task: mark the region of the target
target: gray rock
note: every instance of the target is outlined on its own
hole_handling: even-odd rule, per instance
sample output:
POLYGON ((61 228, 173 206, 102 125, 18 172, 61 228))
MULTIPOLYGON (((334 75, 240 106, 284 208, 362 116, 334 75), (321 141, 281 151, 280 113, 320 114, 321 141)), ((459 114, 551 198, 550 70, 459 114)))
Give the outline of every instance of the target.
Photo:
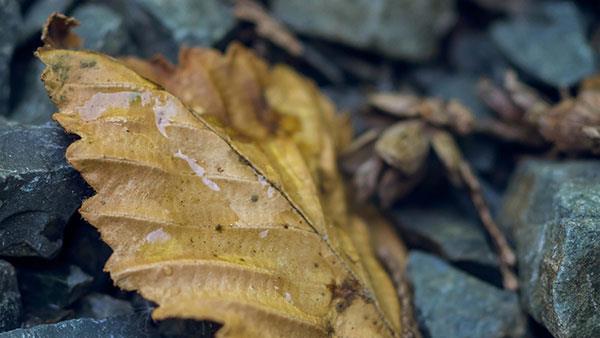
POLYGON ((491 117, 493 114, 488 107, 477 95, 477 84, 479 80, 479 76, 460 73, 452 73, 436 70, 438 69, 424 69, 417 72, 415 75, 417 82, 426 89, 427 94, 447 100, 457 100, 471 110, 477 118, 484 118, 491 117))
POLYGON ((24 65, 23 76, 18 95, 15 95, 15 107, 8 117, 10 119, 21 123, 37 125, 45 123, 51 120, 51 115, 58 110, 49 98, 47 92, 41 79, 41 76, 44 66, 41 61, 36 58, 32 58, 29 62, 24 65))
POLYGON ((586 40, 581 16, 575 4, 570 2, 549 2, 538 5, 539 13, 534 13, 526 17, 514 18, 508 21, 500 22, 492 26, 491 33, 496 44, 510 60, 529 74, 550 85, 558 87, 571 86, 584 77, 590 75, 595 72, 596 68, 593 51, 586 40))
POLYGON ((50 123, 40 126, 0 125, 0 256, 35 256, 47 258, 53 257, 62 246, 63 230, 68 220, 79 206, 83 198, 89 194, 89 190, 77 172, 67 164, 64 156, 65 150, 71 139, 62 129, 50 123))
POLYGON ((272 4, 274 14, 299 32, 347 44, 358 48, 369 49, 373 48, 391 57, 412 60, 420 60, 429 58, 435 54, 439 38, 445 34, 455 21, 454 1, 446 0, 332 0, 328 1, 312 0, 274 0, 272 4))
MULTIPOLYGON (((490 118, 494 115, 487 105, 481 100, 477 94, 477 86, 480 76, 467 73, 451 73, 435 69, 421 69, 414 74, 417 81, 425 90, 428 95, 446 100, 456 100, 465 106, 470 109, 476 119, 483 119, 490 118)), ((461 149, 473 167, 479 172, 489 172, 493 170, 496 161, 497 153, 497 142, 483 138, 478 135, 469 135, 460 139, 461 143, 461 149)))
POLYGON ((457 210, 448 206, 437 206, 433 207, 421 208, 414 207, 397 209, 393 213, 395 222, 407 236, 412 245, 430 250, 453 262, 477 264, 495 268, 497 264, 496 256, 488 244, 481 228, 474 220, 464 216, 457 210))
POLYGON ((112 252, 109 246, 101 240, 99 232, 92 226, 82 219, 72 219, 69 224, 65 246, 63 251, 67 261, 71 264, 77 265, 88 274, 94 278, 93 284, 91 290, 105 290, 113 285, 108 273, 103 270, 104 266, 112 252))
POLYGON ((158 331, 152 325, 147 315, 143 314, 129 316, 113 317, 105 319, 94 319, 84 318, 65 321, 54 324, 41 325, 25 329, 18 329, 0 334, 0 338, 79 338, 83 337, 88 338, 104 338, 109 337, 130 338, 159 337, 158 331))
POLYGON ((124 300, 118 299, 105 294, 96 293, 92 293, 81 299, 78 305, 78 316, 99 319, 118 316, 130 315, 134 313, 134 309, 130 303, 124 300))
POLYGON ((49 15, 54 12, 67 13, 68 9, 72 6, 75 0, 37 0, 29 7, 24 15, 24 19, 23 24, 20 30, 19 39, 22 42, 31 38, 33 38, 41 33, 41 30, 49 15))
POLYGON ((160 24, 169 30, 177 44, 185 44, 192 45, 209 46, 221 40, 234 26, 235 22, 231 10, 223 1, 215 0, 205 0, 201 1, 189 0, 172 1, 168 0, 138 0, 136 1, 149 11, 160 24))
POLYGON ((112 56, 126 54, 130 49, 132 43, 122 16, 110 8, 100 4, 86 4, 76 8, 71 15, 80 21, 80 26, 75 28, 75 32, 83 38, 84 48, 105 53, 112 56))
POLYGON ((460 31, 454 34, 449 47, 449 60, 453 68, 462 73, 467 73, 479 78, 483 75, 501 80, 503 77, 508 66, 508 63, 489 35, 479 31, 460 31))
POLYGON ((18 2, 11 0, 0 0, 0 114, 5 114, 8 110, 8 105, 10 93, 10 64, 16 40, 15 38, 15 34, 20 24, 21 19, 18 2))
POLYGON ((600 337, 600 161, 578 161, 560 162, 536 160, 529 160, 520 164, 509 185, 500 220, 510 230, 517 249, 523 307, 556 337, 600 337))
POLYGON ((490 338, 499 337, 523 337, 525 332, 525 320, 520 310, 516 294, 493 287, 453 268, 439 258, 417 251, 412 251, 409 257, 407 270, 409 279, 414 291, 414 303, 418 322, 425 337, 437 338, 456 337, 490 338))
POLYGON ((58 310, 70 305, 83 296, 87 291, 92 282, 92 277, 83 272, 79 267, 72 265, 62 265, 57 267, 43 268, 38 267, 32 268, 20 268, 18 272, 21 292, 22 293, 24 305, 28 308, 33 309, 53 309, 58 310))
POLYGON ((20 293, 18 287, 16 274, 15 270, 10 263, 0 260, 0 332, 14 329, 19 327, 22 309, 20 293))

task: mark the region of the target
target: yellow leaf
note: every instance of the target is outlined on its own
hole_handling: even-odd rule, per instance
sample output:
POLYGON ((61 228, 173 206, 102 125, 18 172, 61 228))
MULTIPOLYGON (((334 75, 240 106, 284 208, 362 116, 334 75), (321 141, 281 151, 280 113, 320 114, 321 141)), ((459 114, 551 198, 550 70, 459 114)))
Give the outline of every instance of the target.
MULTIPOLYGON (((204 118, 202 112, 220 106, 214 100, 199 101, 197 107, 181 101, 112 58, 89 52, 42 49, 37 54, 47 66, 43 76, 49 94, 61 111, 53 116, 66 130, 81 136, 67 149, 67 158, 98 194, 83 203, 80 210, 83 217, 96 227, 114 252, 106 266, 116 284, 125 290, 137 290, 144 297, 159 304, 152 316, 157 320, 172 317, 215 320, 224 324, 218 335, 230 337, 305 337, 330 335, 348 337, 400 336, 400 308, 391 282, 377 262, 365 239, 366 229, 360 218, 328 215, 331 195, 318 190, 324 176, 339 179, 332 154, 315 162, 311 140, 278 133, 270 104, 261 100, 265 90, 274 93, 280 89, 264 63, 244 49, 232 46, 225 56, 214 54, 208 57, 208 80, 222 100, 228 125, 204 118)), ((302 128, 295 132, 304 133, 304 113, 287 112, 297 116, 302 128)), ((326 137, 319 142, 332 149, 335 137, 326 137)))
POLYGON ((375 149, 377 153, 385 162, 399 170, 404 174, 408 176, 414 175, 423 165, 429 151, 429 138, 425 131, 425 127, 422 121, 417 120, 399 121, 385 130, 375 144, 375 149))

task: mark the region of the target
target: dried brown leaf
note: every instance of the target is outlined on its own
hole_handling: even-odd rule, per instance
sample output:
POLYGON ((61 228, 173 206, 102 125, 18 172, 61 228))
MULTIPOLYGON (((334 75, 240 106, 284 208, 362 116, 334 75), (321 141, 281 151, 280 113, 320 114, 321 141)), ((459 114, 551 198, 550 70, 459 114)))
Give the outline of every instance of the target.
POLYGON ((381 176, 377 191, 377 195, 382 206, 388 208, 397 200, 407 195, 421 182, 424 170, 418 171, 413 175, 408 177, 401 174, 398 170, 391 168, 387 168, 381 176))
POLYGON ((353 184, 356 190, 356 194, 355 197, 357 202, 364 202, 376 192, 379 183, 379 179, 384 163, 378 156, 372 156, 368 159, 360 164, 354 173, 353 180, 353 184))
POLYGON ((429 151, 429 138, 425 131, 425 127, 422 121, 415 120, 409 121, 402 121, 395 124, 384 130, 376 142, 375 147, 376 152, 386 163, 399 170, 406 176, 412 176, 422 167, 429 151))
POLYGON ((418 96, 410 94, 394 93, 376 93, 369 95, 368 99, 370 105, 386 113, 392 114, 392 115, 405 118, 412 117, 416 117, 420 115, 419 107, 422 101, 418 96))
POLYGON ((301 42, 281 23, 270 15, 264 7, 258 3, 252 0, 237 0, 234 9, 234 16, 241 20, 250 22, 256 25, 256 31, 258 35, 269 40, 278 46, 287 51, 294 56, 302 56, 304 48, 301 42))
POLYGON ((371 237, 377 256, 383 263, 387 271, 389 271, 396 288, 403 309, 407 309, 403 313, 402 321, 404 330, 403 337, 408 338, 421 338, 420 332, 412 328, 416 327, 415 320, 413 314, 409 312, 411 308, 410 303, 411 297, 407 297, 411 292, 408 282, 406 273, 407 259, 407 250, 396 234, 391 224, 380 214, 372 209, 365 209, 360 213, 365 219, 369 219, 369 224, 371 231, 371 237))
POLYGON ((594 90, 584 90, 574 99, 567 99, 558 104, 539 116, 538 124, 540 132, 546 140, 552 143, 558 151, 576 153, 589 151, 595 154, 600 154, 600 147, 598 143, 598 138, 593 131, 597 129, 600 125, 600 91, 594 90))
MULTIPOLYGON (((136 290, 159 305, 152 315, 157 319, 172 317, 216 320, 225 323, 218 335, 236 337, 299 336, 399 336, 401 331, 400 308, 391 283, 372 256, 372 250, 364 246, 364 225, 360 219, 329 212, 333 200, 344 203, 337 190, 321 192, 318 188, 328 175, 316 175, 310 170, 311 152, 302 150, 301 142, 269 128, 269 134, 258 133, 250 140, 239 136, 239 132, 199 113, 207 109, 203 106, 190 109, 174 96, 141 77, 118 61, 98 54, 78 51, 42 49, 37 54, 47 66, 43 78, 50 95, 61 111, 54 117, 66 130, 82 137, 68 148, 66 157, 98 194, 83 203, 81 214, 99 230, 114 252, 106 266, 117 285, 128 290, 136 290)), ((246 51, 233 47, 210 73, 227 110, 226 115, 233 125, 235 119, 246 115, 260 121, 258 109, 272 109, 263 93, 277 84, 268 82, 272 73, 246 51)), ((335 156, 319 154, 318 167, 327 170, 335 156)), ((308 90, 301 85, 290 92, 308 90)), ((325 105, 317 98, 317 106, 325 105)))
POLYGON ((75 33, 71 32, 71 29, 79 25, 79 22, 73 18, 60 13, 55 12, 50 15, 43 26, 41 39, 45 47, 50 48, 73 49, 77 49, 81 47, 82 41, 75 33))

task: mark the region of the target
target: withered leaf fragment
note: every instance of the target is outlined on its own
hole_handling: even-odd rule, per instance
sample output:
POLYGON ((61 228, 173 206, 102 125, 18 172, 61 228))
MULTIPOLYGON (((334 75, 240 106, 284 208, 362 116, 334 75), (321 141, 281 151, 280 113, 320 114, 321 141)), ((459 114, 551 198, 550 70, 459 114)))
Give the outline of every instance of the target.
POLYGON ((329 151, 314 153, 305 129, 316 118, 333 123, 324 102, 299 75, 286 68, 270 69, 241 47, 224 55, 208 51, 200 52, 199 60, 210 64, 206 83, 195 91, 215 90, 222 101, 206 99, 196 102, 194 95, 186 97, 183 89, 174 96, 140 76, 117 60, 94 53, 45 48, 38 51, 38 56, 48 66, 42 76, 49 94, 60 110, 54 117, 65 129, 82 137, 67 149, 67 158, 97 193, 82 205, 80 212, 101 234, 114 251, 106 266, 116 284, 125 290, 136 290, 159 305, 152 314, 156 320, 171 317, 215 320, 224 324, 218 335, 224 337, 318 337, 330 335, 342 337, 399 337, 404 330, 400 307, 392 282, 375 259, 373 250, 364 242, 365 222, 359 218, 342 212, 345 199, 334 161, 342 139, 331 132, 319 139, 320 145, 329 144, 329 151), (238 118, 259 118, 262 109, 276 112, 283 122, 289 114, 298 122, 296 128, 279 128, 279 124, 255 134, 232 121, 238 118), (286 101, 302 102, 302 95, 316 99, 287 112, 283 106, 286 101), (225 122, 206 112, 211 109, 224 109, 225 122), (343 205, 329 214, 334 201, 343 205))
POLYGON ((585 80, 575 98, 567 97, 553 105, 534 89, 519 81, 515 73, 509 70, 506 75, 502 86, 498 86, 485 79, 480 82, 479 87, 480 96, 499 115, 499 119, 484 121, 477 127, 481 131, 486 132, 507 140, 535 146, 546 144, 552 145, 556 151, 570 154, 585 153, 600 154, 600 142, 598 130, 600 130, 600 89, 597 78, 593 77, 585 80))
POLYGON ((353 182, 357 191, 355 197, 364 199, 376 193, 381 205, 388 207, 397 199, 410 193, 422 178, 430 148, 435 153, 445 167, 447 175, 454 186, 466 188, 486 230, 490 235, 498 252, 504 287, 511 289, 517 289, 517 281, 510 268, 515 264, 515 256, 502 233, 494 221, 483 197, 479 183, 468 162, 464 160, 460 150, 449 130, 462 134, 470 133, 475 126, 475 120, 471 112, 459 102, 451 100, 447 102, 436 98, 422 98, 411 94, 397 93, 375 93, 370 96, 369 103, 378 110, 401 119, 383 130, 377 125, 365 133, 345 150, 345 166, 353 176, 353 182), (377 156, 364 156, 365 152, 369 152, 370 146, 374 149, 377 156), (384 168, 382 161, 389 166, 384 168))
POLYGON ((294 56, 298 56, 302 55, 304 48, 301 42, 281 23, 270 15, 264 7, 258 3, 252 0, 236 0, 234 8, 234 16, 241 20, 251 22, 255 24, 257 33, 264 38, 268 39, 294 56))
POLYGON ((75 49, 80 48, 82 43, 81 38, 71 31, 71 29, 79 25, 79 22, 73 18, 60 13, 55 12, 49 16, 43 28, 41 39, 45 47, 50 48, 75 49))

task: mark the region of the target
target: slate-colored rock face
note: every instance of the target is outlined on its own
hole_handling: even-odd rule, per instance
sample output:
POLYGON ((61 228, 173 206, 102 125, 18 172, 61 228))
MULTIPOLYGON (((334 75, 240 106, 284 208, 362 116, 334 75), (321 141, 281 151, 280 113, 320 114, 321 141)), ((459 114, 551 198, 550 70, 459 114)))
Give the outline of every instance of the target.
POLYGON ((16 40, 15 32, 16 32, 21 21, 19 7, 16 1, 12 0, 0 0, 0 115, 5 114, 8 109, 8 103, 10 92, 10 63, 16 40))
POLYGON ((586 41, 582 18, 575 4, 568 2, 551 3, 539 4, 539 12, 523 18, 517 18, 494 25, 491 30, 492 37, 498 46, 510 60, 529 74, 550 85, 558 87, 570 86, 596 70, 593 51, 586 41))
POLYGON ((48 338, 52 337, 69 338, 95 338, 118 337, 120 338, 159 337, 158 330, 153 327, 149 319, 145 314, 122 317, 114 317, 99 320, 86 318, 70 320, 54 324, 41 325, 25 329, 18 329, 8 332, 0 333, 0 338, 16 338, 31 337, 48 338))
POLYGON ((448 0, 331 0, 327 1, 313 0, 277 0, 272 2, 275 15, 290 25, 299 32, 347 44, 359 48, 369 49, 374 48, 391 57, 413 60, 430 58, 436 52, 436 48, 439 38, 445 34, 454 22, 455 17, 454 6, 454 1, 448 0))
POLYGON ((516 243, 520 276, 522 302, 526 310, 538 321, 545 325, 551 333, 557 337, 600 337, 600 161, 578 161, 560 162, 530 160, 522 163, 514 174, 506 196, 502 214, 502 223, 509 228, 516 243))
POLYGON ((416 245, 428 248, 454 262, 469 262, 492 267, 497 267, 497 259, 487 242, 481 227, 475 222, 449 207, 442 206, 440 207, 416 208, 402 208, 394 212, 394 217, 401 228, 416 245))
POLYGON ((235 23, 230 9, 225 4, 225 2, 217 0, 205 0, 201 1, 189 0, 172 1, 168 0, 138 0, 161 24, 170 31, 174 39, 178 45, 182 44, 208 46, 222 39, 233 27, 235 23))
POLYGON ((128 51, 132 43, 126 28, 123 17, 108 7, 98 4, 86 4, 76 8, 71 15, 80 21, 80 26, 75 28, 75 32, 80 35, 83 40, 85 49, 93 50, 102 52, 112 56, 121 55, 128 51))
POLYGON ((496 288, 455 269, 440 259, 418 251, 412 251, 409 257, 408 266, 408 275, 414 291, 414 301, 418 323, 424 336, 434 338, 461 337, 466 338, 523 337, 525 332, 525 320, 519 308, 517 295, 513 293, 496 288))
POLYGON ((96 293, 92 293, 82 298, 77 307, 78 308, 77 315, 80 317, 100 319, 117 316, 133 315, 134 311, 133 306, 125 300, 117 299, 105 294, 96 293))
POLYGON ((64 157, 65 149, 72 139, 61 129, 50 123, 42 126, 16 126, 0 125, 0 256, 34 256, 49 258, 55 255, 61 247, 64 227, 89 191, 78 173, 68 165, 64 157))
POLYGON ((58 310, 72 304, 84 294, 88 289, 92 282, 92 277, 88 275, 77 266, 71 265, 69 266, 61 266, 49 268, 21 268, 18 272, 24 305, 29 308, 37 310, 42 308, 58 310))
POLYGON ((20 293, 18 287, 15 270, 10 263, 0 260, 0 332, 15 329, 13 328, 19 327, 22 309, 20 293))
POLYGON ((21 82, 20 91, 14 94, 15 107, 7 118, 20 123, 38 125, 46 123, 51 120, 51 116, 56 110, 55 106, 48 97, 46 90, 41 80, 41 76, 44 66, 38 59, 32 59, 24 64, 21 82))

